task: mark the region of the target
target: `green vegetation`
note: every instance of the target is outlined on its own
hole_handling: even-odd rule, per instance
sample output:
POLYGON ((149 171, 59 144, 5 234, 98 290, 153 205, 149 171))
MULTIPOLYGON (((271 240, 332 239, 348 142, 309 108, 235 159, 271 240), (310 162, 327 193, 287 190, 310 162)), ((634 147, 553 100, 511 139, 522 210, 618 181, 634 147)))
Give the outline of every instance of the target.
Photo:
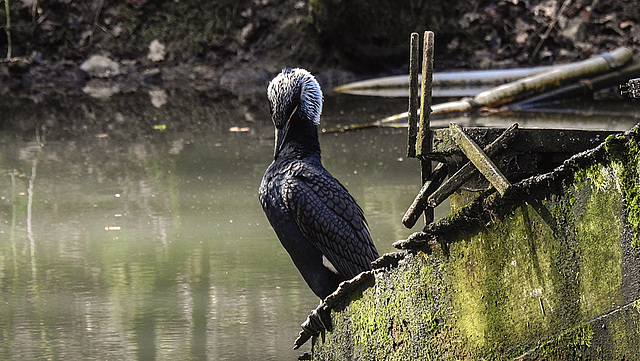
POLYGON ((565 183, 563 195, 552 195, 517 206, 514 211, 493 221, 488 226, 468 230, 468 235, 450 245, 447 258, 427 256, 419 252, 406 258, 397 269, 377 274, 375 287, 365 291, 341 312, 334 313, 334 319, 348 327, 330 333, 328 343, 316 347, 316 359, 339 354, 342 359, 362 359, 364 355, 375 355, 376 359, 503 359, 572 360, 577 358, 598 359, 633 359, 639 356, 640 322, 638 301, 624 304, 637 295, 628 285, 636 271, 629 273, 623 269, 637 269, 636 257, 625 257, 631 243, 637 244, 638 190, 638 149, 635 131, 631 136, 608 139, 606 152, 597 153, 610 157, 568 176, 574 181, 565 183), (334 354, 337 347, 343 351, 334 354))
POLYGON ((620 242, 623 228, 622 221, 623 216, 622 199, 615 174, 615 167, 596 166, 591 168, 587 180, 583 183, 579 183, 575 186, 591 187, 589 199, 576 223, 575 229, 576 237, 581 240, 579 252, 579 258, 581 263, 579 276, 581 300, 580 304, 584 315, 588 317, 594 317, 606 311, 612 303, 617 303, 622 282, 621 265, 622 259, 620 242))
POLYGON ((633 246, 640 247, 640 147, 637 140, 640 135, 640 130, 636 126, 630 136, 621 138, 613 136, 608 137, 605 142, 605 147, 609 156, 614 164, 616 165, 617 175, 623 188, 628 221, 632 227, 634 235, 633 240, 633 246))
MULTIPOLYGON (((344 312, 344 316, 334 317, 335 328, 350 331, 337 335, 342 341, 333 345, 340 348, 336 350, 320 346, 316 353, 327 359, 343 360, 360 355, 374 356, 375 359, 401 360, 414 359, 435 359, 437 355, 437 346, 442 330, 439 324, 445 316, 445 309, 440 307, 441 301, 441 273, 436 271, 439 267, 437 259, 420 255, 401 263, 400 267, 391 271, 382 278, 377 279, 378 287, 366 290, 361 296, 357 296, 353 303, 344 312)), ((332 332, 332 339, 337 336, 332 332)))
MULTIPOLYGON (((574 360, 582 358, 589 354, 588 349, 592 347, 592 343, 594 335, 593 324, 582 324, 578 326, 560 334, 559 336, 550 342, 546 343, 535 352, 535 359, 562 361, 563 360, 574 360)), ((598 353, 602 353, 601 349, 598 353)))

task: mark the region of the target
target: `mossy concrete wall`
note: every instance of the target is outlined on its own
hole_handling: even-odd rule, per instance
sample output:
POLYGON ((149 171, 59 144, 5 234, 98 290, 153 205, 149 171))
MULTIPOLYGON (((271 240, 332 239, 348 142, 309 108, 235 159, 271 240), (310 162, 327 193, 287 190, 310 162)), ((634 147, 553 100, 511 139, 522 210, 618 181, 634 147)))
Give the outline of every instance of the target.
POLYGON ((479 200, 436 226, 430 247, 414 247, 397 266, 376 271, 374 286, 351 296, 351 301, 333 311, 334 332, 328 333, 326 342, 315 343, 313 360, 405 360, 470 359, 509 360, 640 359, 640 257, 636 247, 637 227, 633 218, 638 207, 637 187, 639 180, 638 129, 621 137, 613 137, 591 154, 570 161, 553 176, 523 181, 511 195, 508 206, 495 194, 479 200), (463 224, 465 218, 474 225, 463 231, 447 232, 441 230, 463 224), (476 220, 483 217, 479 209, 490 214, 484 226, 476 220), (447 233, 456 233, 455 239, 447 239, 447 233))

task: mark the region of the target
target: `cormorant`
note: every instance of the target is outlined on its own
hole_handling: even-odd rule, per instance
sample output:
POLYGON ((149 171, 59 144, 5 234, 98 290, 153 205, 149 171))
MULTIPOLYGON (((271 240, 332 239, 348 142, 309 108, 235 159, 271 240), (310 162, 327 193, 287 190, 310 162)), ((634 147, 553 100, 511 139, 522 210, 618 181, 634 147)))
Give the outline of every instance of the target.
POLYGON ((260 185, 259 198, 264 211, 277 236, 311 289, 317 296, 323 299, 337 289, 340 282, 350 279, 362 272, 372 268, 371 263, 379 255, 372 241, 363 212, 346 188, 322 166, 317 127, 320 121, 323 99, 321 88, 314 76, 306 70, 297 68, 286 68, 268 84, 267 94, 276 134, 274 160, 267 169, 260 185))

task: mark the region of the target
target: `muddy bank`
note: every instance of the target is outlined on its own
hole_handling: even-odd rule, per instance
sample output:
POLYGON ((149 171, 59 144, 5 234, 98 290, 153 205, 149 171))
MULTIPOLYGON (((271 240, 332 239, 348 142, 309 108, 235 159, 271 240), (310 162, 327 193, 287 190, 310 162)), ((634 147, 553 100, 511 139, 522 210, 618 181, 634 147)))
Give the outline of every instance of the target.
MULTIPOLYGON (((537 3, 528 1, 488 2, 473 1, 463 4, 403 1, 390 6, 385 1, 285 0, 227 0, 205 3, 189 0, 152 2, 145 0, 112 1, 108 0, 76 1, 57 0, 44 2, 13 0, 11 4, 11 61, 0 63, 0 95, 25 97, 38 101, 45 97, 81 94, 102 95, 121 94, 158 87, 165 89, 194 89, 211 97, 250 99, 263 96, 264 88, 269 79, 284 66, 303 66, 318 74, 324 89, 355 79, 381 75, 407 73, 408 33, 430 29, 436 32, 436 69, 479 69, 547 64, 577 60, 624 45, 636 52, 640 43, 639 16, 632 3, 619 0, 562 2, 553 0, 537 3), (82 64, 95 55, 104 56, 118 66, 118 71, 105 76, 83 69, 82 64)), ((8 55, 8 40, 4 34, 0 37, 0 56, 8 55)), ((3 8, 0 12, 0 25, 6 26, 6 15, 3 8)))

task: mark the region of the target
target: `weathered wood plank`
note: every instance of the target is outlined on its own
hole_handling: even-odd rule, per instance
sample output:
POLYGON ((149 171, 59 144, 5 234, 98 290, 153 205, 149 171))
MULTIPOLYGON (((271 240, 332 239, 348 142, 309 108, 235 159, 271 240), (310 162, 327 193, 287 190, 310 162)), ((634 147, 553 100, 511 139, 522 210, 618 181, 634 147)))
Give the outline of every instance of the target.
POLYGON ((474 165, 496 189, 503 196, 507 190, 511 185, 504 175, 499 170, 493 162, 482 151, 479 146, 464 133, 455 123, 451 123, 449 129, 453 138, 466 156, 474 165))
POLYGON ((412 33, 410 43, 410 63, 409 78, 410 76, 409 88, 408 131, 407 157, 415 158, 416 154, 416 142, 418 130, 418 109, 419 105, 418 101, 419 93, 418 85, 419 49, 419 33, 412 33))
MULTIPOLYGON (((471 162, 467 162, 454 174, 442 184, 439 188, 432 192, 426 201, 427 206, 434 208, 445 200, 450 195, 458 189, 474 174, 475 170, 471 162)), ((483 150, 488 156, 493 156, 506 147, 513 141, 518 133, 518 124, 516 123, 506 130, 496 139, 490 144, 486 146, 483 150)))
MULTIPOLYGON (((594 147, 601 143, 608 136, 618 131, 598 130, 569 130, 547 129, 527 129, 519 128, 518 142, 511 145, 509 150, 514 152, 541 153, 564 153, 575 154, 594 147)), ((461 151, 452 137, 448 129, 438 129, 433 132, 433 151, 428 157, 435 160, 444 160, 451 157, 463 155, 461 151)), ((506 128, 464 127, 465 134, 480 146, 487 145, 505 131, 506 128)))

